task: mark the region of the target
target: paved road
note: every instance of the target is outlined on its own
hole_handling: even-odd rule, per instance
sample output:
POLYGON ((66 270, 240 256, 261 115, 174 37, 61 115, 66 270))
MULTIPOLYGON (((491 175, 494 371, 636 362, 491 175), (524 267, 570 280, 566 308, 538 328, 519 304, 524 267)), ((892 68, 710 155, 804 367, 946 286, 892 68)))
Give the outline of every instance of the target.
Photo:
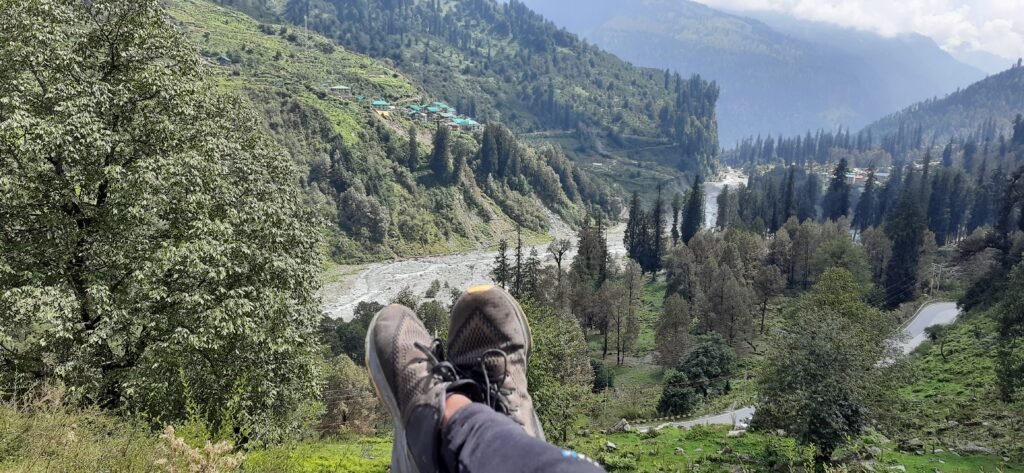
MULTIPOLYGON (((932 302, 922 307, 911 321, 905 326, 906 339, 900 343, 904 353, 908 354, 926 340, 925 329, 930 326, 937 325, 947 325, 955 321, 959 314, 959 310, 954 302, 932 302)), ((644 432, 652 428, 659 429, 663 427, 678 427, 687 428, 699 425, 727 425, 734 426, 740 421, 748 422, 755 412, 755 407, 748 406, 718 414, 700 417, 684 421, 646 424, 634 426, 638 432, 644 432)))

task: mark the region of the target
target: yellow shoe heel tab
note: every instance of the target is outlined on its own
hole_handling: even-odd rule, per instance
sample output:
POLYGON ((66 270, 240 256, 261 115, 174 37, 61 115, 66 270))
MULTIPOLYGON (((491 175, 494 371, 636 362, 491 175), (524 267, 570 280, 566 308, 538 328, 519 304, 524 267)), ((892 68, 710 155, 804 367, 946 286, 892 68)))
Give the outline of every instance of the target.
POLYGON ((469 288, 467 291, 468 294, 475 294, 482 293, 494 288, 496 286, 487 284, 489 285, 480 285, 469 288))

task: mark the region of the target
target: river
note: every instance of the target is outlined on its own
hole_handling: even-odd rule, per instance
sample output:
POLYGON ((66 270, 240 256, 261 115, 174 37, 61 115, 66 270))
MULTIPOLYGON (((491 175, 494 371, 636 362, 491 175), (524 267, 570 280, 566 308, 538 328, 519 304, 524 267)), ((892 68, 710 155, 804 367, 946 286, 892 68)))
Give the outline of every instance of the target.
MULTIPOLYGON (((342 268, 328 275, 321 291, 322 311, 331 317, 350 321, 357 303, 367 301, 386 303, 407 286, 417 295, 423 295, 435 279, 454 288, 466 288, 478 284, 491 282, 490 273, 497 252, 491 251, 472 251, 456 254, 405 259, 374 263, 359 267, 342 268)), ((733 188, 747 179, 741 172, 731 169, 726 169, 719 180, 705 183, 705 216, 709 229, 713 226, 718 214, 717 198, 724 186, 728 185, 733 188)), ((625 254, 623 239, 625 225, 621 223, 608 229, 609 252, 620 257, 625 254)), ((568 238, 575 241, 575 234, 569 226, 552 215, 551 235, 556 238, 568 238)), ((546 261, 552 261, 543 244, 535 247, 546 261)), ((447 298, 449 290, 444 288, 438 297, 443 299, 447 298)))

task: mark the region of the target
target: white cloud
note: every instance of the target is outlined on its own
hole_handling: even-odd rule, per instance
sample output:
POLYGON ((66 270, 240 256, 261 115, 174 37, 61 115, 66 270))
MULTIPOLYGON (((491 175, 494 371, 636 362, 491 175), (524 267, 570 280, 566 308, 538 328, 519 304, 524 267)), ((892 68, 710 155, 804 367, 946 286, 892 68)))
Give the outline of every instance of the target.
POLYGON ((1011 59, 1024 56, 1024 0, 695 0, 710 6, 734 10, 759 10, 786 13, 802 19, 825 22, 861 30, 871 31, 887 36, 909 33, 917 33, 930 37, 947 51, 984 51, 1011 59))

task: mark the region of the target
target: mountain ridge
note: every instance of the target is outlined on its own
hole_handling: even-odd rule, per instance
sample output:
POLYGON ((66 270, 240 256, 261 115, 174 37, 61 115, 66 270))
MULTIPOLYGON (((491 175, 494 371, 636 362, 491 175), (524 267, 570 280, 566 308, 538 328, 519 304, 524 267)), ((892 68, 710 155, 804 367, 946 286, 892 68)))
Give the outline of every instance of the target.
POLYGON ((934 95, 947 93, 982 78, 984 74, 955 60, 930 41, 887 39, 876 35, 790 19, 785 24, 776 18, 719 10, 691 1, 646 0, 627 2, 569 0, 562 2, 526 1, 530 6, 614 53, 637 64, 689 73, 696 72, 721 84, 722 91, 719 106, 720 141, 727 147, 743 136, 762 134, 795 134, 810 129, 846 127, 859 128, 889 112, 934 95), (800 34, 799 28, 814 30, 813 34, 800 34), (837 36, 843 39, 829 42, 829 36, 837 36))
POLYGON ((886 116, 866 126, 863 130, 877 137, 895 134, 921 128, 921 137, 926 141, 943 141, 954 138, 963 139, 973 135, 980 140, 993 140, 1001 136, 1008 137, 1012 135, 1012 122, 1018 114, 1024 113, 1024 67, 1019 63, 1014 67, 988 77, 942 97, 937 97, 922 101, 886 116))

